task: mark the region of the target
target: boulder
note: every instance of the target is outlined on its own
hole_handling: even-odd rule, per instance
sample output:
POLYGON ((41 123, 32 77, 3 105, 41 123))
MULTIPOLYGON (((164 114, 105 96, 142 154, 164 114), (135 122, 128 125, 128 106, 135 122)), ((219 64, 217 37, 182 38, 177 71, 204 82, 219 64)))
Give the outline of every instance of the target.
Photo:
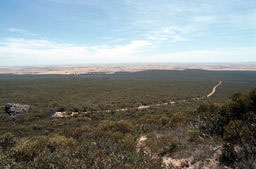
POLYGON ((28 111, 30 107, 29 105, 16 104, 12 103, 7 103, 5 106, 5 112, 9 114, 9 115, 13 115, 15 116, 19 115, 28 111))

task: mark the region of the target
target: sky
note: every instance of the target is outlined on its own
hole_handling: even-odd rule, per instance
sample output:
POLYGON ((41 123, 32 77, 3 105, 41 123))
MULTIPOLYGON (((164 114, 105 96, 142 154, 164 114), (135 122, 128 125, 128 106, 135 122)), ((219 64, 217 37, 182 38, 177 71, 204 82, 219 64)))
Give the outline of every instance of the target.
POLYGON ((50 65, 93 64, 118 63, 181 63, 185 62, 202 63, 206 62, 210 63, 229 62, 256 62, 256 0, 0 0, 0 66, 17 66, 50 65))

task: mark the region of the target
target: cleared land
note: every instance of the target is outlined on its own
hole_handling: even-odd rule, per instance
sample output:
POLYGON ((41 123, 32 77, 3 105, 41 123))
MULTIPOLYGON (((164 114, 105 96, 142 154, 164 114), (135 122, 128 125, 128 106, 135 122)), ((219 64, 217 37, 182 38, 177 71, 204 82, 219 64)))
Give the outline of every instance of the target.
POLYGON ((96 73, 113 74, 117 72, 136 72, 148 70, 174 70, 197 69, 207 70, 228 71, 256 71, 256 63, 250 63, 232 64, 228 64, 222 63, 224 64, 109 64, 87 65, 78 65, 56 66, 50 66, 18 67, 0 67, 0 74, 40 74, 60 74, 64 75, 73 74, 89 74, 96 73))

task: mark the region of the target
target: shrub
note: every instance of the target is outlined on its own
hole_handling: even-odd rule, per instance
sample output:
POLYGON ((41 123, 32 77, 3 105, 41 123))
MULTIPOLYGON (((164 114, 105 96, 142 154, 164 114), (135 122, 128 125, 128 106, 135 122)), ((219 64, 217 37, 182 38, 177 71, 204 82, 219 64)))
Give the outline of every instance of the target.
POLYGON ((235 144, 237 143, 241 144, 243 139, 247 140, 250 132, 249 129, 246 124, 239 120, 233 120, 235 121, 230 121, 229 124, 224 127, 224 139, 228 142, 235 144))
POLYGON ((66 128, 61 131, 61 133, 67 137, 72 137, 77 140, 78 140, 84 135, 89 132, 91 132, 95 130, 93 127, 86 125, 84 125, 80 127, 74 127, 70 129, 71 128, 66 128))
POLYGON ((226 123, 225 117, 224 117, 219 113, 214 114, 210 113, 202 113, 204 114, 200 114, 199 118, 197 120, 197 125, 199 126, 199 130, 201 131, 203 135, 208 136, 222 136, 224 132, 224 126, 225 126, 227 122, 226 123))
POLYGON ((16 160, 17 161, 30 161, 34 159, 39 153, 43 151, 43 150, 46 146, 46 139, 42 137, 38 138, 24 138, 20 140, 16 146, 12 148, 12 158, 13 156, 16 160))
POLYGON ((107 131, 119 131, 123 133, 129 133, 133 131, 133 126, 129 121, 121 120, 117 122, 106 120, 102 121, 101 121, 98 126, 99 129, 107 131))
POLYGON ((210 136, 215 135, 220 136, 224 138, 224 145, 223 152, 220 158, 220 161, 226 164, 231 166, 240 164, 245 162, 256 157, 256 109, 256 88, 247 94, 235 93, 231 98, 231 102, 222 106, 214 108, 215 113, 212 113, 212 110, 205 110, 204 114, 198 111, 200 115, 199 121, 199 128, 201 132, 205 134, 210 136), (238 154, 234 149, 235 145, 241 148, 241 150, 238 154))
POLYGON ((202 141, 200 138, 200 132, 198 131, 189 131, 188 133, 189 137, 188 141, 194 143, 198 143, 202 141))
POLYGON ((107 120, 103 120, 105 121, 101 121, 98 125, 98 128, 102 130, 110 130, 114 129, 116 123, 112 121, 107 120))
POLYGON ((173 136, 166 134, 162 135, 158 137, 157 136, 153 134, 154 135, 148 135, 148 137, 146 141, 145 142, 146 147, 149 147, 150 151, 154 153, 159 154, 161 156, 163 156, 167 154, 169 155, 174 152, 178 149, 179 145, 177 141, 173 139, 173 136))
POLYGON ((117 130, 123 133, 129 133, 133 131, 133 126, 130 122, 123 120, 121 120, 116 123, 117 130))
POLYGON ((234 145, 229 144, 225 144, 223 148, 222 153, 219 158, 219 161, 223 164, 233 167, 234 164, 237 158, 236 152, 234 150, 234 145))
POLYGON ((64 112, 65 110, 65 106, 55 101, 52 102, 48 104, 48 108, 49 108, 57 112, 64 112))
POLYGON ((69 146, 70 147, 71 147, 76 144, 75 140, 72 138, 66 138, 65 136, 61 136, 57 134, 54 134, 56 135, 50 137, 48 142, 48 146, 54 147, 55 148, 60 147, 65 148, 69 146))
POLYGON ((0 136, 0 146, 1 146, 3 150, 5 150, 14 146, 16 142, 15 136, 11 133, 5 133, 4 135, 0 136))
POLYGON ((186 124, 188 121, 188 114, 186 113, 180 112, 176 112, 178 113, 173 114, 170 119, 169 124, 173 127, 178 127, 178 126, 186 124))
POLYGON ((119 140, 123 139, 123 135, 124 137, 123 133, 122 133, 119 131, 113 133, 113 138, 114 136, 115 141, 119 141, 119 140))
POLYGON ((135 151, 136 144, 135 139, 131 134, 125 134, 124 138, 122 142, 122 148, 125 150, 131 151, 131 152, 135 151))

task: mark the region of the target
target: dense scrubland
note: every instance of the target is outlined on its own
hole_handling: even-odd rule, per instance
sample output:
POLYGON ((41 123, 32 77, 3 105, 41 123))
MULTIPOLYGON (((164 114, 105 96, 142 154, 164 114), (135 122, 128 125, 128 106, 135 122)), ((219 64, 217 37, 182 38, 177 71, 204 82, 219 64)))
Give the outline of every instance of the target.
POLYGON ((209 166, 221 168, 225 166, 233 168, 255 168, 256 148, 256 113, 256 72, 214 71, 191 70, 181 71, 169 71, 153 70, 133 73, 120 72, 112 75, 99 74, 81 75, 0 75, 0 168, 166 168, 165 164, 169 164, 169 168, 176 167, 180 168, 192 166, 196 167, 209 166), (4 105, 9 102, 14 103, 28 104, 32 107, 28 112, 16 117, 10 116, 4 112, 4 105), (76 112, 86 112, 88 113, 66 118, 55 118, 51 116, 57 111, 76 112), (176 104, 149 108, 140 110, 136 109, 139 105, 149 105, 171 101, 176 101, 176 104), (207 95, 220 80, 224 83, 217 88, 216 93, 211 97, 200 100, 191 100, 207 95), (163 158, 179 160, 183 158, 183 163, 176 165, 171 162, 163 164, 163 158), (124 111, 115 111, 122 108, 135 108, 124 111), (143 142, 139 140, 143 137, 146 138, 143 142), (179 100, 188 100, 180 103, 179 100), (104 110, 113 110, 108 113, 104 110))

